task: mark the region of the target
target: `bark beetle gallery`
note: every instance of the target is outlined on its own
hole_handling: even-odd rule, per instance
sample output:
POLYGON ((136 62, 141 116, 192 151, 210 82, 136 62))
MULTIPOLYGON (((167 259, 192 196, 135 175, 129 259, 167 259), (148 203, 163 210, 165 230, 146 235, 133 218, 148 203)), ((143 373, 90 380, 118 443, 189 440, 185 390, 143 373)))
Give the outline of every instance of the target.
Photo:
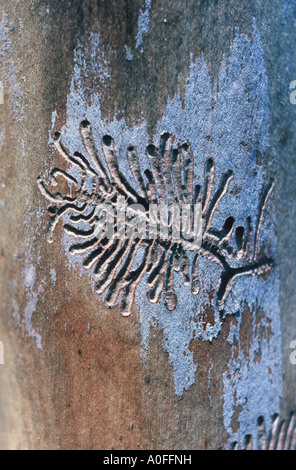
POLYGON ((250 217, 247 218, 246 227, 238 226, 234 231, 235 221, 233 217, 228 217, 220 229, 212 227, 212 220, 220 200, 225 196, 234 177, 233 173, 230 169, 223 175, 215 190, 215 164, 212 158, 206 159, 204 173, 204 188, 194 183, 194 156, 189 143, 185 142, 177 146, 173 146, 174 137, 167 133, 162 134, 158 148, 151 144, 145 149, 150 166, 142 175, 136 148, 130 146, 127 150, 127 157, 134 180, 133 186, 119 169, 113 137, 105 135, 102 140, 102 149, 105 161, 101 158, 95 145, 90 124, 87 120, 81 122, 81 134, 87 157, 76 151, 72 156, 62 144, 60 133, 55 133, 54 144, 60 155, 71 165, 79 169, 80 176, 79 180, 66 171, 56 168, 51 171, 51 183, 56 186, 62 178, 75 188, 73 194, 64 195, 59 192, 53 194, 47 187, 42 179, 38 178, 39 189, 51 204, 48 210, 51 217, 48 233, 48 241, 52 242, 53 231, 61 218, 70 213, 69 223, 64 223, 63 230, 75 238, 79 238, 81 242, 71 245, 70 254, 86 253, 83 264, 85 269, 94 268, 94 272, 99 281, 96 286, 97 293, 102 294, 107 290, 104 302, 109 307, 115 306, 122 290, 121 313, 126 316, 131 314, 137 286, 144 275, 147 274, 148 300, 153 303, 159 302, 163 291, 166 308, 170 311, 175 310, 177 303, 177 297, 174 290, 174 272, 179 272, 185 285, 191 284, 191 293, 197 296, 199 292, 199 281, 198 266, 199 256, 207 256, 210 260, 219 264, 221 268, 220 282, 217 289, 219 307, 222 312, 224 303, 237 276, 250 275, 254 276, 266 273, 272 268, 273 260, 258 252, 258 239, 265 207, 273 187, 272 179, 262 192, 255 228, 250 217), (135 236, 129 239, 122 233, 115 232, 110 239, 106 237, 104 231, 97 237, 98 225, 103 220, 98 217, 97 206, 102 203, 116 205, 119 196, 124 196, 129 204, 140 204, 147 208, 147 218, 149 204, 188 204, 192 207, 200 202, 202 209, 202 244, 193 255, 193 259, 190 263, 191 253, 183 239, 177 242, 156 239, 150 240, 145 236, 135 236), (145 248, 140 264, 133 269, 139 247, 145 248), (228 244, 234 235, 236 250, 228 244), (91 182, 91 189, 87 188, 89 178, 91 182), (78 227, 83 222, 83 228, 78 227))

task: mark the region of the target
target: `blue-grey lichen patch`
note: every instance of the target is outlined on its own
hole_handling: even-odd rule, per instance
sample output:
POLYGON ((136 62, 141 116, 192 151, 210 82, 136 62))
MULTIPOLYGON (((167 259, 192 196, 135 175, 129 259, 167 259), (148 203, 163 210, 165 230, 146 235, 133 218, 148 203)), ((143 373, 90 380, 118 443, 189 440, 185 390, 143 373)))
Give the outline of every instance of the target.
POLYGON ((43 293, 43 289, 41 286, 35 287, 36 279, 36 274, 35 267, 31 263, 26 264, 24 271, 24 279, 26 294, 27 303, 24 312, 24 317, 25 329, 27 334, 29 338, 35 339, 37 347, 42 350, 41 340, 41 336, 37 333, 33 327, 32 322, 32 317, 36 309, 37 304, 38 300, 38 296, 43 293))
MULTIPOLYGON (((151 8, 152 0, 145 0, 144 9, 139 11, 138 26, 137 34, 135 40, 136 42, 135 47, 136 51, 141 45, 140 52, 143 53, 143 37, 147 35, 149 31, 150 21, 150 12, 151 8)), ((125 46, 126 58, 129 62, 133 60, 133 55, 131 47, 125 46)))
MULTIPOLYGON (((227 342, 232 345, 232 356, 227 369, 223 375, 224 401, 223 414, 225 427, 229 435, 228 446, 234 440, 242 445, 243 436, 247 434, 255 435, 258 415, 264 416, 266 424, 270 424, 271 416, 279 410, 282 387, 282 374, 280 345, 281 343, 279 310, 276 304, 278 297, 278 286, 275 277, 267 285, 260 285, 255 286, 257 298, 257 303, 253 302, 252 315, 252 340, 247 354, 240 348, 235 348, 235 342, 240 343, 240 328, 243 320, 240 315, 237 326, 232 325, 227 342), (236 418, 239 425, 237 430, 233 428, 234 411, 239 406, 240 412, 236 418), (266 312, 263 316, 258 305, 263 305, 266 312)), ((243 289, 244 285, 236 287, 243 289)))
POLYGON ((126 46, 125 47, 126 54, 126 58, 128 61, 132 61, 133 59, 133 55, 130 47, 126 46))
MULTIPOLYGON (((0 173, 0 209, 3 209, 5 206, 4 193, 5 185, 5 181, 4 183, 5 178, 3 174, 0 173)), ((5 126, 0 132, 0 156, 4 146, 5 140, 5 126)))
MULTIPOLYGON (((182 106, 180 93, 169 101, 152 139, 157 147, 161 133, 168 132, 175 136, 175 143, 190 142, 195 158, 195 182, 204 186, 204 164, 207 158, 212 158, 216 164, 217 181, 229 169, 233 171, 234 177, 226 197, 221 200, 214 215, 213 225, 220 229, 227 217, 233 217, 237 226, 245 226, 248 216, 256 225, 260 196, 266 177, 267 169, 257 164, 258 156, 269 148, 269 94, 267 77, 265 71, 263 49, 255 22, 251 39, 237 32, 227 61, 222 60, 218 82, 212 83, 205 61, 202 57, 191 63, 182 106)), ((270 335, 268 341, 257 335, 254 322, 252 344, 248 358, 241 352, 238 358, 233 356, 223 378, 225 396, 224 403, 224 421, 227 432, 232 433, 231 422, 235 406, 240 405, 243 409, 238 418, 244 434, 260 408, 259 403, 263 404, 264 413, 272 414, 278 410, 282 385, 281 370, 280 316, 278 306, 279 284, 276 266, 266 277, 246 276, 236 279, 224 306, 223 316, 234 315, 240 319, 246 304, 253 314, 261 309, 270 325, 270 335), (257 379, 255 387, 255 373, 261 377, 259 385, 257 379)), ((190 346, 193 340, 212 342, 220 333, 223 326, 217 300, 217 288, 221 274, 220 266, 205 256, 200 258, 200 277, 201 283, 199 296, 192 296, 189 287, 184 287, 176 275, 175 288, 178 299, 177 309, 169 313, 162 300, 156 305, 149 304, 146 297, 146 280, 144 276, 135 298, 140 321, 143 346, 143 361, 149 353, 149 336, 155 327, 163 332, 163 347, 168 354, 174 377, 175 391, 179 397, 194 383, 198 374, 198 364, 194 359, 190 346), (213 310, 213 319, 210 325, 203 313, 207 307, 213 310)), ((61 132, 63 143, 73 153, 77 151, 85 153, 79 130, 81 121, 86 118, 91 124, 96 146, 100 154, 102 137, 107 134, 114 137, 120 169, 133 186, 133 182, 126 157, 126 150, 130 144, 138 148, 141 170, 148 167, 144 151, 151 138, 148 134, 146 121, 130 129, 123 119, 104 120, 101 115, 100 94, 92 94, 90 103, 84 99, 86 91, 81 79, 84 65, 83 53, 80 49, 80 59, 75 52, 75 63, 71 87, 67 102, 67 121, 61 132)), ((258 252, 264 247, 269 257, 276 260, 276 243, 271 199, 268 203, 264 215, 258 243, 258 252)), ((80 256, 72 257, 69 253, 69 248, 73 243, 72 237, 63 232, 63 241, 66 254, 73 266, 79 266, 81 276, 85 273, 80 256)), ((240 320, 236 329, 232 329, 228 341, 230 348, 235 338, 239 341, 240 320)), ((73 167, 69 172, 79 180, 79 173, 73 167)), ((95 283, 93 271, 89 269, 89 276, 95 283)))
MULTIPOLYGON (((219 81, 212 86, 205 62, 202 58, 192 64, 187 83, 184 109, 179 95, 169 102, 158 128, 156 139, 165 130, 179 136, 180 141, 190 141, 194 153, 202 158, 196 158, 196 171, 202 184, 204 159, 209 156, 213 158, 220 173, 229 168, 234 170, 234 181, 228 196, 220 203, 214 219, 214 225, 220 227, 227 216, 233 216, 237 224, 244 225, 248 215, 256 222, 258 201, 264 178, 265 169, 256 165, 256 153, 265 151, 269 144, 268 121, 269 117, 268 98, 268 85, 264 67, 264 57, 258 31, 255 24, 252 41, 238 33, 232 46, 228 66, 224 60, 220 70, 219 81)), ((210 303, 215 310, 215 324, 202 330, 202 315, 210 289, 218 284, 220 267, 201 257, 200 266, 202 283, 201 294, 197 299, 190 297, 184 288, 178 293, 178 308, 172 314, 168 314, 163 306, 144 308, 145 299, 137 297, 140 312, 144 345, 148 346, 150 327, 157 325, 164 332, 164 349, 168 351, 171 365, 173 366, 176 392, 180 396, 195 380, 196 365, 188 347, 193 338, 212 341, 219 333, 221 325, 217 309, 215 296, 210 303)), ((254 308, 259 306, 272 318, 273 338, 273 353, 269 353, 268 366, 262 361, 262 373, 266 378, 269 374, 268 367, 276 377, 275 384, 276 390, 268 388, 270 402, 272 395, 276 409, 281 388, 281 381, 277 379, 280 368, 280 351, 278 297, 279 286, 277 273, 275 269, 268 279, 244 277, 236 281, 225 305, 225 314, 234 314, 242 311, 244 301, 254 308)), ((276 246, 274 232, 274 222, 269 211, 269 217, 264 218, 264 225, 259 243, 266 246, 271 256, 276 257, 276 246)), ((265 390, 261 395, 267 397, 265 390)))
POLYGON ((143 36, 147 35, 149 30, 150 22, 150 12, 152 0, 145 0, 145 6, 144 10, 140 10, 138 22, 138 30, 136 38, 136 49, 142 45, 143 41, 143 36))
POLYGON ((94 97, 88 94, 88 90, 86 84, 91 82, 93 80, 97 80, 97 82, 92 82, 95 85, 103 86, 109 78, 108 64, 104 56, 104 52, 101 47, 100 38, 98 33, 91 30, 85 40, 81 42, 79 40, 74 52, 74 71, 71 83, 71 89, 76 88, 77 93, 69 95, 76 99, 77 105, 92 99, 94 97))
POLYGON ((1 129, 0 134, 0 153, 4 145, 5 137, 5 128, 3 129, 1 129))
POLYGON ((56 284, 57 276, 55 271, 52 267, 50 270, 50 274, 51 282, 53 286, 56 284))
POLYGON ((1 77, 5 69, 4 93, 8 89, 9 93, 10 103, 12 107, 15 120, 18 123, 23 121, 24 112, 23 105, 23 100, 20 86, 17 80, 17 73, 14 64, 12 46, 9 36, 10 31, 13 29, 13 26, 9 24, 7 17, 3 12, 0 22, 0 66, 1 64, 0 72, 2 72, 1 77))
POLYGON ((22 274, 22 278, 17 280, 15 279, 10 282, 9 288, 11 296, 12 314, 17 326, 21 331, 23 337, 31 338, 35 342, 38 349, 42 350, 42 339, 40 334, 38 333, 33 325, 33 317, 36 312, 38 301, 39 303, 44 292, 44 288, 42 284, 37 281, 36 269, 31 260, 31 255, 26 256, 25 265, 22 274), (25 299, 23 303, 18 297, 18 292, 24 292, 25 299), (24 304, 24 307, 19 306, 24 304))
MULTIPOLYGON (((11 300, 12 314, 16 325, 21 331, 23 338, 31 338, 36 345, 38 349, 42 350, 42 338, 40 333, 34 324, 37 316, 36 314, 40 312, 40 305, 44 304, 45 284, 45 278, 41 277, 42 271, 39 270, 41 260, 40 251, 36 252, 34 248, 30 242, 31 238, 28 234, 31 230, 33 224, 32 219, 35 223, 35 234, 40 237, 44 230, 42 213, 38 204, 31 211, 28 216, 24 221, 23 225, 26 236, 25 241, 14 254, 13 263, 17 266, 24 257, 24 265, 21 270, 15 269, 20 272, 20 277, 17 277, 9 283, 9 291, 11 300)), ((52 269, 51 274, 52 281, 54 278, 55 272, 52 269)))
POLYGON ((49 135, 48 144, 52 144, 53 142, 52 136, 54 131, 56 121, 58 117, 58 115, 56 111, 55 110, 52 114, 52 120, 51 118, 52 123, 51 128, 49 131, 49 135))
POLYGON ((289 18, 293 17, 295 12, 296 6, 294 0, 283 0, 282 11, 282 18, 289 18))

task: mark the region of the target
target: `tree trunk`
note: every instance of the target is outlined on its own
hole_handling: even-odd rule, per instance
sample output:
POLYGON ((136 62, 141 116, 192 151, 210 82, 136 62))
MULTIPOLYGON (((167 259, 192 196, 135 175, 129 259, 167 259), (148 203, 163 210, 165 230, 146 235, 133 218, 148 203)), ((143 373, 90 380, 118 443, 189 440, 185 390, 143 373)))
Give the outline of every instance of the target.
POLYGON ((296 77, 296 54, 294 44, 296 13, 294 2, 287 0, 253 1, 153 0, 39 0, 14 2, 1 0, 0 27, 0 80, 3 87, 3 105, 0 98, 0 215, 1 339, 0 392, 1 447, 5 449, 199 449, 262 447, 262 428, 268 433, 267 446, 294 445, 292 412, 295 408, 296 374, 291 343, 296 339, 295 316, 296 292, 295 233, 296 188, 295 142, 296 110, 289 98, 289 85, 296 77), (121 195, 129 204, 142 204, 147 214, 152 203, 199 205, 202 210, 202 246, 191 246, 183 233, 178 240, 142 237, 131 240, 121 232, 109 240, 99 238, 99 203, 115 207, 121 195), (286 420, 282 428, 286 444, 278 439, 279 429, 275 414, 286 420))

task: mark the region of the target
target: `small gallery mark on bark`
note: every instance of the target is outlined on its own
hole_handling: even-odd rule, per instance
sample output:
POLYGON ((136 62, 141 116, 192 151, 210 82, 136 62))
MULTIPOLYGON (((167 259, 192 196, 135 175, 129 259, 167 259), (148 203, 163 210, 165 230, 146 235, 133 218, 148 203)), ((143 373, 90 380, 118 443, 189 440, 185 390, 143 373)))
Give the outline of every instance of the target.
POLYGON ((255 436, 248 434, 245 437, 241 447, 237 441, 232 442, 230 448, 232 450, 251 450, 255 449, 262 450, 296 450, 296 428, 295 413, 290 413, 288 420, 281 420, 278 414, 273 415, 271 428, 269 432, 266 431, 265 421, 263 416, 259 416, 257 420, 257 432, 255 436))

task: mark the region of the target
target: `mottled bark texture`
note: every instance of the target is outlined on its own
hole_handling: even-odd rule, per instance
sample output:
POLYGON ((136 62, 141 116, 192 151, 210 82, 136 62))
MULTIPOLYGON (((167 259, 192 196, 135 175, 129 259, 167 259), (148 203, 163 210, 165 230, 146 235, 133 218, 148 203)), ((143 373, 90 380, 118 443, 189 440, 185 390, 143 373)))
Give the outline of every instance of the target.
MULTIPOLYGON (((4 103, 0 105, 0 310, 0 338, 4 347, 4 364, 0 364, 0 445, 6 449, 209 449, 261 446, 263 427, 269 434, 275 414, 287 419, 296 406, 296 366, 290 363, 290 342, 295 339, 296 268, 295 259, 296 170, 295 157, 296 107, 289 102, 289 83, 296 78, 295 28, 296 12, 294 1, 183 0, 20 0, 16 2, 0 0, 0 77, 4 90, 4 103), (124 318, 122 303, 110 309, 106 299, 95 292, 95 278, 70 248, 73 244, 88 242, 89 238, 70 237, 69 220, 59 220, 50 244, 46 232, 60 202, 48 213, 48 202, 40 190, 41 180, 52 194, 73 195, 76 183, 51 170, 59 168, 80 184, 93 162, 83 143, 83 131, 90 122, 99 158, 121 168, 120 177, 111 181, 117 191, 123 174, 132 186, 134 182, 125 154, 130 153, 132 172, 144 179, 143 195, 153 200, 153 181, 163 177, 167 198, 173 197, 169 187, 169 173, 174 174, 177 188, 182 157, 184 165, 183 189, 203 203, 207 239, 191 262, 178 247, 159 247, 159 270, 139 282, 130 316, 124 318), (68 160, 55 149, 58 138, 72 159, 68 160), (147 299, 147 282, 159 289, 147 299), (173 147, 162 147, 162 139, 171 139, 173 147), (161 298, 162 285, 170 299, 161 298), (195 172, 191 169, 191 151, 195 162, 195 172), (59 190, 54 185, 51 176, 56 176, 59 190)), ((294 420, 280 427, 277 419, 269 446, 280 446, 293 437, 294 420)))

